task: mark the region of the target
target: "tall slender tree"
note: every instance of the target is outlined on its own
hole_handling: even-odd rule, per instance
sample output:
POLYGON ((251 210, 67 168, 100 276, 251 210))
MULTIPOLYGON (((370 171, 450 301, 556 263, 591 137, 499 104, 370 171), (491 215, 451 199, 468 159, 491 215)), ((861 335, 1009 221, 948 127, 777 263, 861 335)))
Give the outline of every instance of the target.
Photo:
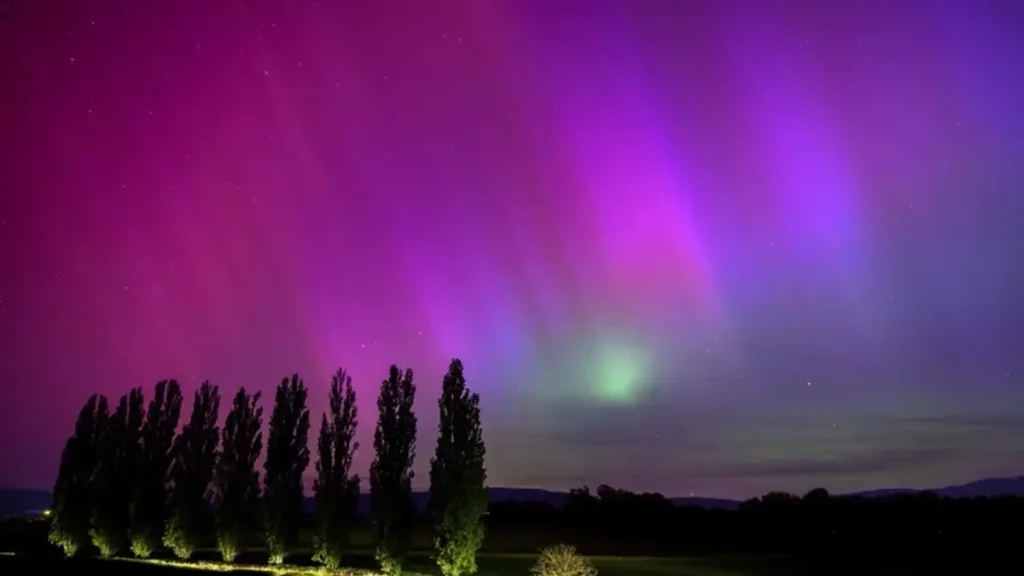
POLYGON ((87 401, 78 414, 73 435, 66 441, 61 458, 58 476, 54 486, 51 510, 51 524, 48 536, 50 542, 60 547, 66 556, 71 557, 87 549, 91 542, 89 534, 96 493, 93 480, 98 468, 101 433, 106 429, 109 413, 105 396, 93 394, 87 401))
POLYGON ((96 481, 102 490, 93 514, 91 535, 93 542, 104 557, 111 557, 123 551, 127 546, 129 539, 130 503, 132 494, 135 489, 141 456, 141 430, 144 420, 145 408, 142 388, 134 388, 129 394, 122 396, 115 411, 111 417, 100 441, 101 453, 96 481))
POLYGON ((217 499, 217 544, 224 561, 233 561, 239 553, 243 551, 248 543, 247 533, 255 526, 255 511, 259 497, 259 476, 255 466, 262 449, 262 409, 259 405, 261 394, 257 392, 250 394, 242 387, 235 396, 232 408, 227 417, 223 430, 221 451, 215 476, 217 499))
POLYGON ((329 400, 330 418, 325 414, 322 418, 318 442, 317 478, 314 482, 314 490, 316 497, 316 522, 317 528, 314 541, 314 560, 333 570, 339 566, 348 541, 348 534, 354 524, 359 494, 360 477, 351 473, 352 462, 359 445, 353 440, 358 420, 355 392, 349 375, 340 368, 332 378, 329 400))
POLYGON ((403 373, 394 365, 390 367, 389 377, 382 382, 378 400, 378 420, 374 436, 375 455, 370 471, 372 512, 376 539, 376 558, 383 572, 392 576, 401 575, 405 558, 411 546, 415 509, 411 493, 417 422, 413 409, 415 390, 412 369, 403 373))
POLYGON ((176 380, 165 380, 157 383, 146 413, 146 419, 142 429, 142 459, 140 464, 138 482, 131 510, 131 550, 138 557, 147 558, 158 548, 163 534, 167 517, 168 493, 167 489, 172 459, 172 449, 182 407, 182 395, 180 386, 176 380))
POLYGON ((451 362, 443 381, 442 394, 439 400, 439 432, 435 455, 431 461, 430 476, 430 509, 434 523, 436 560, 444 576, 463 576, 476 573, 476 554, 481 546, 484 534, 483 517, 487 509, 488 499, 484 461, 485 451, 480 419, 479 396, 467 388, 461 361, 456 359, 451 362))
POLYGON ((210 519, 208 494, 217 461, 217 447, 219 431, 217 424, 221 396, 218 388, 207 381, 194 394, 193 406, 190 418, 174 441, 172 450, 170 508, 164 539, 165 544, 178 558, 188 559, 209 534, 210 519))
POLYGON ((281 564, 297 540, 302 513, 303 491, 302 477, 309 463, 308 434, 310 424, 307 403, 308 392, 302 381, 296 373, 290 378, 284 378, 277 388, 274 407, 269 426, 267 449, 267 457, 264 464, 264 488, 265 524, 269 562, 273 564, 281 564))

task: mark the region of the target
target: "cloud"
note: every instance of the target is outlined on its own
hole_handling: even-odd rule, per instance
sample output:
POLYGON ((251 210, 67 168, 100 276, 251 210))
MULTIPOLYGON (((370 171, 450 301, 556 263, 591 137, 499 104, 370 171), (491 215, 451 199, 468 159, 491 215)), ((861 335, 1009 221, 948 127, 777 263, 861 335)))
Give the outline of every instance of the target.
POLYGON ((968 432, 976 432, 997 431, 1001 433, 1015 433, 1024 432, 1024 414, 999 413, 979 414, 965 414, 946 413, 942 414, 906 417, 902 419, 909 424, 915 424, 927 427, 933 427, 947 431, 968 432))
POLYGON ((945 412, 913 415, 883 414, 850 416, 833 427, 822 424, 827 420, 796 422, 781 418, 760 420, 724 441, 729 457, 714 461, 689 460, 682 474, 688 481, 707 487, 724 487, 731 493, 746 493, 773 490, 802 491, 814 486, 824 486, 838 492, 884 487, 928 487, 973 480, 977 476, 961 477, 965 469, 998 475, 1017 472, 1006 468, 1010 462, 1019 461, 1024 449, 1019 439, 1024 428, 1024 416, 1003 412, 960 414, 945 412))
POLYGON ((804 406, 767 406, 758 411, 742 405, 717 405, 713 411, 666 402, 628 408, 591 405, 568 407, 542 406, 531 412, 529 426, 508 422, 507 427, 489 434, 489 451, 503 456, 492 464, 495 477, 508 478, 511 484, 566 488, 582 484, 606 483, 635 490, 658 490, 668 494, 700 493, 706 495, 746 497, 774 490, 800 492, 821 485, 836 493, 883 487, 929 487, 973 480, 980 474, 1000 475, 1018 472, 1004 469, 1024 447, 1018 439, 1024 437, 1024 416, 1005 411, 972 409, 961 414, 952 408, 888 405, 881 409, 832 407, 809 410, 804 406))
POLYGON ((706 480, 723 479, 759 479, 780 480, 796 477, 808 479, 841 475, 862 474, 893 473, 912 469, 916 467, 940 462, 959 452, 949 448, 933 448, 931 449, 888 449, 869 451, 861 454, 835 459, 768 459, 755 462, 717 465, 695 470, 688 474, 688 478, 706 480))

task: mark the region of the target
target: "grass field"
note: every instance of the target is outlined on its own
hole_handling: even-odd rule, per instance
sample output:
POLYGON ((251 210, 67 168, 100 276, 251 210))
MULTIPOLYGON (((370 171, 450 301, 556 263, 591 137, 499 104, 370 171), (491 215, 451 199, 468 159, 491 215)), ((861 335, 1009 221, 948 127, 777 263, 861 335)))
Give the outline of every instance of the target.
MULTIPOLYGON (((1020 558, 1005 563, 992 558, 953 555, 945 558, 938 550, 932 555, 911 555, 900 558, 882 557, 843 557, 819 556, 797 559, 780 556, 741 556, 697 558, 590 557, 600 576, 899 576, 914 574, 934 576, 973 574, 1022 574, 1020 558)), ((530 576, 529 570, 536 560, 536 554, 489 554, 479 555, 477 576, 530 576)), ((230 576, 325 576, 315 568, 299 567, 275 573, 262 566, 255 566, 250 570, 234 571, 230 576)), ((412 555, 406 565, 407 576, 439 576, 439 571, 427 555, 412 555)), ((204 572, 173 569, 159 574, 145 569, 122 572, 126 576, 201 576, 204 572)), ((369 576, 377 573, 373 570, 342 571, 338 576, 369 576)), ((372 558, 349 557, 351 563, 372 567, 372 558)), ((106 576, 120 576, 103 567, 99 574, 106 576)), ((133 562, 106 562, 129 567, 133 562)), ((139 567, 158 568, 157 566, 134 564, 139 567)), ((76 571, 73 576, 84 576, 84 571, 76 571)))
MULTIPOLYGON (((779 562, 768 559, 720 558, 698 559, 593 557, 592 561, 601 576, 760 576, 788 574, 786 570, 777 570, 779 562)), ((203 563, 187 567, 183 565, 158 561, 110 560, 88 559, 71 561, 27 559, 13 556, 0 556, 0 574, 18 574, 31 572, 75 576, 86 573, 108 576, 130 575, 135 576, 197 576, 216 572, 223 574, 227 566, 217 563, 203 563)), ((536 560, 536 554, 482 554, 478 560, 478 576, 528 576, 530 568, 536 560)), ((314 568, 301 566, 285 566, 278 571, 259 565, 240 565, 231 574, 235 576, 266 576, 283 573, 292 576, 316 576, 323 573, 314 568)), ((406 567, 408 575, 438 575, 439 571, 427 555, 416 554, 409 558, 406 567)), ((359 567, 350 573, 372 574, 372 557, 353 554, 347 563, 359 567)))
MULTIPOLYGON (((630 557, 598 557, 590 558, 601 576, 765 576, 785 573, 783 559, 759 558, 652 558, 630 557)), ((478 576, 528 576, 530 567, 537 561, 537 554, 481 554, 478 558, 478 576)), ((417 556, 410 559, 409 569, 425 574, 440 574, 427 556, 417 556)))
MULTIPOLYGON (((792 573, 787 570, 791 562, 787 557, 781 556, 652 557, 587 555, 602 576, 770 576, 792 573)), ((480 552, 477 557, 478 571, 476 576, 528 576, 530 568, 537 562, 538 553, 510 553, 480 552)), ((407 558, 405 567, 407 571, 433 576, 441 575, 429 552, 413 551, 407 558)), ((371 551, 365 549, 348 553, 343 562, 348 567, 366 570, 374 570, 376 565, 371 551)), ((266 559, 265 551, 254 551, 240 562, 247 564, 263 565, 266 559)), ((309 552, 297 554, 289 559, 290 563, 302 566, 311 566, 309 552)), ((217 557, 213 551, 205 551, 204 556, 212 560, 217 557)))
MULTIPOLYGON (((798 560, 782 557, 760 557, 746 556, 703 558, 688 558, 590 557, 601 576, 904 576, 908 574, 925 574, 932 576, 975 574, 1023 574, 1021 558, 964 556, 959 554, 945 555, 936 550, 934 554, 876 558, 819 556, 798 560)), ((189 576, 264 576, 328 576, 314 567, 287 566, 275 571, 264 565, 247 565, 229 566, 213 563, 185 566, 147 561, 122 560, 39 558, 0 553, 0 573, 4 576, 36 575, 57 576, 189 576)), ((482 554, 479 558, 479 576, 527 576, 537 556, 526 554, 482 554)), ((438 575, 438 571, 426 555, 414 555, 406 565, 406 576, 438 575)), ((364 569, 342 569, 333 576, 373 576, 376 571, 364 569)), ((350 563, 372 567, 372 558, 353 555, 349 559, 350 563)))

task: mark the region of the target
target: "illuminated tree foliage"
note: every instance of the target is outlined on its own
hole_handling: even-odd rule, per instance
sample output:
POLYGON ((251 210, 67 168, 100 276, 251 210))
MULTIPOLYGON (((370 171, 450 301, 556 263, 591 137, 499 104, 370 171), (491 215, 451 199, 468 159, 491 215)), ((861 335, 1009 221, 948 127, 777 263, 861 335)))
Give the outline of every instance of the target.
POLYGON ((159 546, 167 516, 168 492, 167 488, 172 460, 172 449, 182 406, 182 392, 177 380, 168 380, 157 383, 146 413, 146 419, 142 429, 142 456, 139 468, 138 481, 131 509, 131 550, 137 557, 148 558, 159 546))
POLYGON ((163 543, 179 558, 188 559, 209 533, 210 519, 207 495, 213 476, 217 459, 217 447, 219 431, 217 424, 220 402, 219 388, 205 381, 195 394, 191 416, 174 442, 172 450, 170 509, 163 543))
POLYGON ((222 432, 222 445, 214 479, 217 496, 217 544, 224 561, 232 561, 248 544, 247 534, 255 523, 254 511, 258 503, 259 493, 259 476, 255 466, 262 449, 262 409, 259 405, 260 392, 250 394, 242 387, 236 394, 222 432))
POLYGON ((310 425, 307 401, 308 391, 297 374, 285 379, 277 387, 275 401, 268 432, 267 455, 264 465, 264 493, 266 538, 270 564, 282 564, 285 557, 296 544, 300 525, 304 495, 302 477, 309 463, 308 434, 310 425))
POLYGON ((430 477, 430 509, 434 523, 436 560, 444 576, 461 576, 476 573, 476 554, 482 544, 484 534, 483 517, 487 509, 488 493, 485 486, 486 474, 484 464, 485 450, 480 419, 479 396, 467 390, 461 360, 455 359, 451 363, 443 381, 442 394, 438 402, 440 412, 438 437, 435 455, 431 460, 430 477))
POLYGON ((597 576, 598 572, 588 558, 577 553, 574 546, 563 544, 560 544, 543 549, 536 563, 530 570, 531 576, 597 576))
POLYGON ((108 420, 99 442, 100 450, 99 464, 94 481, 97 487, 98 496, 92 518, 92 528, 90 532, 94 544, 104 557, 111 557, 123 551, 127 546, 129 539, 130 504, 132 495, 137 485, 138 475, 142 455, 141 442, 141 433, 145 412, 142 388, 134 388, 128 395, 122 396, 115 411, 108 420))
POLYGON ((377 403, 379 415, 374 437, 375 456, 370 470, 371 503, 376 542, 376 558, 383 572, 392 576, 401 574, 404 560, 411 546, 415 509, 411 494, 412 468, 415 456, 415 444, 417 420, 413 410, 415 387, 411 369, 401 373, 396 366, 391 366, 389 377, 382 382, 377 403))
POLYGON ((66 441, 61 458, 58 476, 54 486, 51 510, 51 524, 48 536, 50 542, 61 548, 66 556, 73 556, 87 549, 90 543, 91 518, 95 496, 93 480, 99 464, 100 439, 107 426, 108 412, 107 399, 101 395, 91 395, 78 414, 73 435, 66 441))
POLYGON ((358 501, 360 478, 351 474, 352 461, 359 445, 353 440, 358 420, 356 398, 351 379, 344 370, 339 369, 332 379, 329 399, 331 416, 324 415, 321 422, 318 443, 317 479, 313 482, 316 499, 316 530, 314 538, 314 560, 331 570, 339 566, 348 541, 348 534, 354 524, 358 501))

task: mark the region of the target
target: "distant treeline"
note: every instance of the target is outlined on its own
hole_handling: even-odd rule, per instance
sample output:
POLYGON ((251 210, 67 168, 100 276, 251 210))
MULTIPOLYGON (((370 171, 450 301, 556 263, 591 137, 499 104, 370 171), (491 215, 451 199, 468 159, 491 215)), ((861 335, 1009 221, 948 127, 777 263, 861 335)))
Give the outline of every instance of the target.
POLYGON ((678 507, 661 494, 639 494, 603 486, 592 492, 585 488, 571 490, 565 506, 559 509, 549 503, 508 501, 491 503, 486 521, 489 537, 485 542, 485 550, 505 550, 500 535, 522 533, 544 534, 544 540, 528 544, 534 549, 560 540, 574 544, 584 553, 672 555, 728 553, 847 554, 950 550, 1007 550, 1024 541, 1024 498, 946 498, 930 493, 881 497, 833 496, 821 487, 801 496, 777 492, 743 502, 737 510, 678 507))
MULTIPOLYGON (((491 503, 484 521, 483 552, 534 552, 556 543, 573 543, 583 554, 661 556, 750 553, 841 556, 973 553, 1000 554, 1016 549, 1024 538, 1024 498, 1008 497, 952 498, 926 493, 882 497, 830 496, 821 488, 801 497, 779 492, 746 501, 736 510, 678 507, 659 494, 638 494, 603 486, 594 491, 573 489, 564 507, 533 501, 504 501, 491 503)), ((48 522, 11 519, 0 522, 0 550, 38 550, 44 545, 48 522)), ((372 521, 365 517, 349 527, 348 544, 353 551, 372 552, 375 540, 372 521)), ((429 515, 418 517, 410 549, 432 550, 434 530, 429 515)), ((292 561, 308 561, 316 527, 314 518, 305 518, 296 546, 301 551, 292 561)), ((200 550, 210 550, 217 545, 212 535, 198 544, 200 550)), ((260 528, 254 525, 251 543, 259 547, 260 528)), ((212 552, 197 552, 197 557, 210 558, 212 552)))

